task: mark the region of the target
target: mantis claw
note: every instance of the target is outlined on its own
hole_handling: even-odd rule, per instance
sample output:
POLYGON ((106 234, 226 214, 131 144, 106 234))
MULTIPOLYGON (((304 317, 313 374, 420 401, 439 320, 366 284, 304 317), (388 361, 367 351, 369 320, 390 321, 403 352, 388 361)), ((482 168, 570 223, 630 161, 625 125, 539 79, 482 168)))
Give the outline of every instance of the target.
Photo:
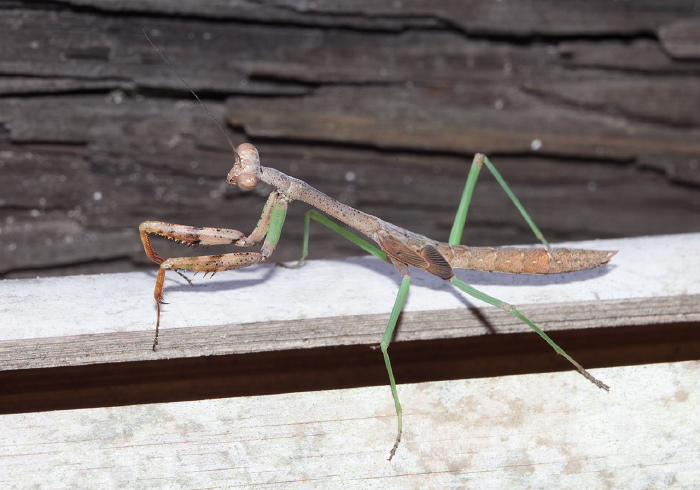
POLYGON ((386 461, 391 461, 395 454, 397 450, 401 440, 401 433, 399 433, 396 440, 394 445, 390 451, 390 454, 386 461))
POLYGON ((193 286, 193 284, 191 280, 183 273, 176 269, 173 269, 174 271, 175 272, 188 282, 190 286, 193 286))
POLYGON ((165 302, 162 294, 160 294, 155 297, 156 302, 157 314, 156 328, 155 332, 154 339, 152 346, 152 351, 155 352, 158 344, 159 330, 161 311, 161 305, 166 305, 170 303, 165 302))

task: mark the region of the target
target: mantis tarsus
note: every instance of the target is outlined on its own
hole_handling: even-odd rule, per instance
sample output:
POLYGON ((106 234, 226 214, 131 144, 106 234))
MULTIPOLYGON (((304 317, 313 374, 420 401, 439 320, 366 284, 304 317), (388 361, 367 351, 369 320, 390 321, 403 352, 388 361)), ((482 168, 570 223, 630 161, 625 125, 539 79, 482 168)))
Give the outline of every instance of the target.
POLYGON ((231 143, 236 158, 227 178, 227 184, 246 190, 254 189, 261 181, 275 188, 268 198, 257 226, 250 235, 231 229, 189 226, 155 221, 145 221, 138 228, 147 256, 159 266, 154 294, 157 310, 157 322, 153 350, 157 345, 166 270, 189 270, 210 273, 243 268, 268 260, 278 243, 289 203, 295 199, 305 202, 364 234, 380 246, 375 246, 345 229, 316 211, 307 211, 305 219, 302 256, 296 266, 301 266, 307 255, 310 220, 315 220, 337 232, 371 254, 395 266, 402 279, 389 321, 381 340, 380 345, 388 374, 398 422, 397 435, 388 459, 392 459, 401 441, 402 429, 402 412, 388 350, 396 325, 410 286, 409 266, 424 270, 449 282, 463 292, 514 315, 529 326, 560 354, 573 364, 582 375, 605 391, 610 388, 594 377, 557 345, 538 327, 513 306, 473 288, 455 276, 453 269, 465 269, 516 274, 554 274, 595 268, 607 264, 617 251, 551 248, 522 205, 490 161, 480 153, 474 157, 448 243, 439 242, 396 226, 337 201, 304 182, 289 176, 275 169, 261 166, 257 149, 247 142, 236 147, 231 143), (460 244, 469 206, 478 175, 485 164, 515 205, 545 248, 502 248, 468 247, 460 244), (151 232, 192 246, 232 244, 241 247, 251 247, 263 240, 261 251, 163 259, 153 249, 149 236, 151 232))

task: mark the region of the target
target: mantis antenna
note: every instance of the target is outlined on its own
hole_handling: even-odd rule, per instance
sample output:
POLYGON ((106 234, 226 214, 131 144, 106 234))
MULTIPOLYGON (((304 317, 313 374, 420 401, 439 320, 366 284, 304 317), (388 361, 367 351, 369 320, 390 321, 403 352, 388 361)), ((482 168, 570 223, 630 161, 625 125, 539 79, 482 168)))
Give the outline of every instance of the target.
POLYGON ((235 146, 220 124, 212 114, 206 105, 194 91, 186 80, 181 76, 177 70, 169 61, 152 41, 144 29, 141 29, 144 35, 153 48, 159 55, 166 64, 177 76, 201 105, 220 130, 230 145, 237 159, 240 158, 235 146))

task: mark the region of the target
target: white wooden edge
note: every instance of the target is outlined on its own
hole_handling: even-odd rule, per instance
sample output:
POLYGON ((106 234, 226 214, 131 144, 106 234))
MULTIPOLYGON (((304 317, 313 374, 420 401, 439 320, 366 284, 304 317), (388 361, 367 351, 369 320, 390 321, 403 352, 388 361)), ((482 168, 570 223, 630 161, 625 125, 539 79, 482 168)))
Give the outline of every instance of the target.
MULTIPOLYGON (((311 261, 297 271, 269 265, 217 274, 213 279, 198 277, 193 288, 172 272, 168 275, 161 329, 160 350, 154 354, 150 349, 156 312, 152 295, 155 273, 132 273, 0 281, 0 370, 23 369, 263 351, 333 345, 376 344, 381 337, 400 279, 391 266, 368 256, 343 260, 311 261)), ((700 317, 700 233, 563 244, 574 247, 620 250, 608 266, 595 270, 544 276, 526 276, 458 271, 458 275, 480 290, 519 307, 543 328, 556 329, 698 321, 700 317)), ((395 341, 466 336, 528 331, 528 327, 510 315, 457 292, 450 284, 417 270, 395 341), (481 316, 470 313, 467 307, 481 307, 481 316), (490 325, 484 325, 482 318, 488 318, 490 325)))
MULTIPOLYGON (((385 461, 393 440, 396 420, 388 387, 78 410, 0 415, 0 487, 228 488, 262 483, 286 488, 535 487, 596 488, 606 486, 631 488, 694 487, 700 485, 700 447, 698 387, 700 362, 687 362, 592 370, 615 388, 606 394, 571 372, 403 385, 399 389, 405 412, 405 436, 393 462, 385 461)), ((167 319, 181 327, 200 323, 229 325, 231 309, 247 322, 270 321, 270 316, 353 315, 385 308, 392 303, 396 279, 368 258, 329 262, 334 272, 323 275, 324 262, 295 272, 269 267, 230 273, 194 289, 169 280, 167 319), (237 305, 251 305, 258 298, 255 318, 237 305), (320 305, 312 312, 303 299, 320 305)), ((152 277, 147 273, 0 282, 1 340, 5 350, 14 343, 124 333, 147 332, 143 317, 153 315, 151 300, 152 277)), ((608 271, 582 279, 548 278, 551 282, 516 276, 472 275, 471 284, 512 303, 528 305, 596 299, 601 302, 640 298, 695 298, 698 294, 698 234, 580 244, 621 250, 608 271)), ((454 301, 463 308, 464 301, 427 277, 417 277, 408 311, 444 307, 437 301, 454 301)), ((697 310, 677 311, 678 321, 698 321, 697 310)))

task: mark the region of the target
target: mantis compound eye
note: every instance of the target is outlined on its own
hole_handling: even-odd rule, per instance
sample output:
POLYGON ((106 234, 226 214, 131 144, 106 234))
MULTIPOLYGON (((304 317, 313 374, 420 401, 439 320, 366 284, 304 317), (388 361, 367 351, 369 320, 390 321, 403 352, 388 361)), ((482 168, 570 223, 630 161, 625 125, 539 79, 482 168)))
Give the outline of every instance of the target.
POLYGON ((238 185, 241 189, 248 190, 252 189, 259 183, 261 176, 261 170, 259 156, 256 148, 252 145, 248 143, 240 144, 236 149, 237 158, 236 162, 227 179, 229 185, 238 185))
POLYGON ((236 182, 239 187, 244 190, 249 190, 254 188, 259 183, 260 179, 257 173, 250 173, 246 172, 239 175, 236 182))

